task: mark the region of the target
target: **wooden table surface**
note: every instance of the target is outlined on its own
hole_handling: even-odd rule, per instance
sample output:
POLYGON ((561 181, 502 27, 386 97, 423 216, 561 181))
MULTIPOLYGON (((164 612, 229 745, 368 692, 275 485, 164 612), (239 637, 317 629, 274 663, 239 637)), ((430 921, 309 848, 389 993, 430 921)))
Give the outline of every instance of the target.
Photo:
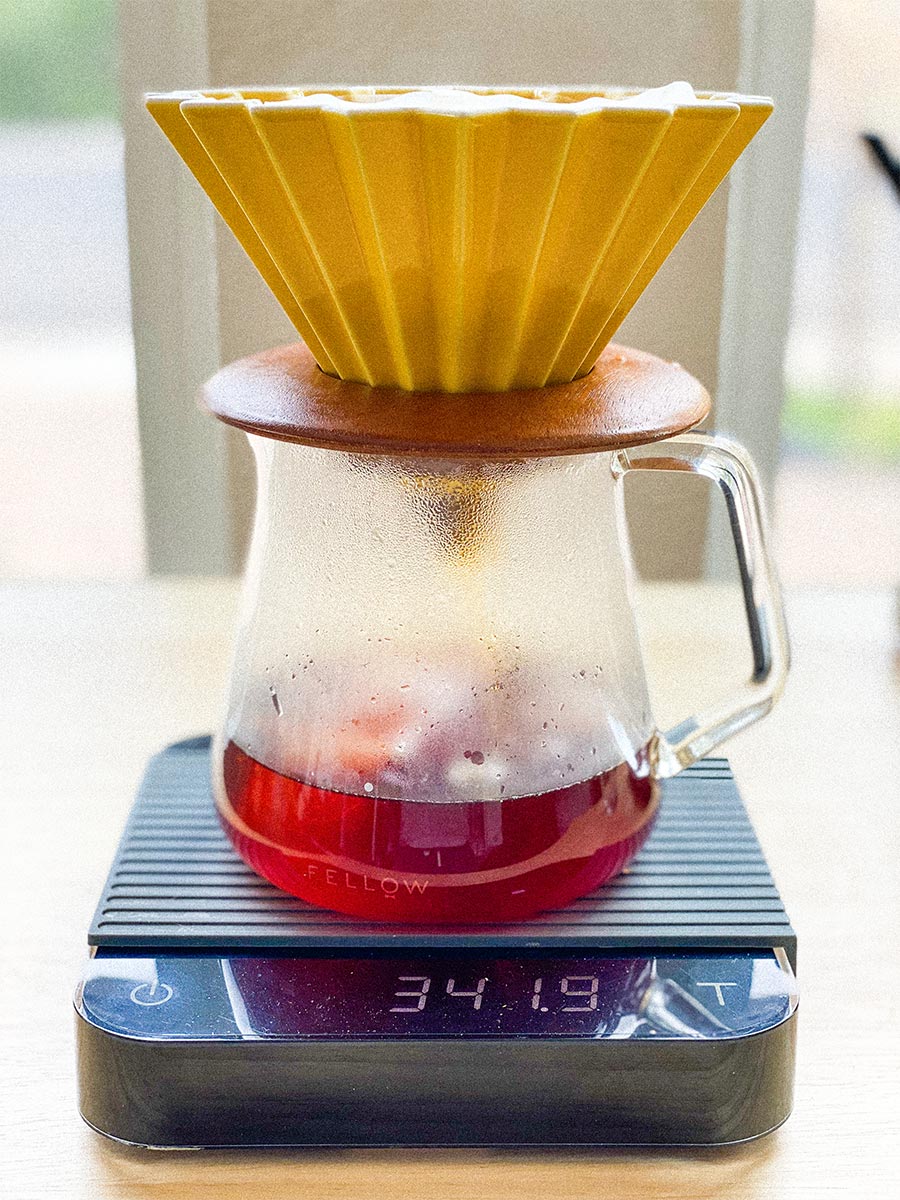
MULTIPOLYGON (((427 1200, 434 1197, 692 1198, 879 1197, 898 1194, 898 893, 900 761, 895 629, 891 600, 884 594, 811 592, 788 597, 795 663, 787 694, 772 716, 729 744, 734 769, 799 935, 800 1041, 795 1113, 781 1130, 757 1142, 722 1151, 498 1150, 411 1150, 171 1153, 127 1151, 83 1127, 76 1110, 71 999, 85 951, 85 931, 145 759, 167 741, 211 729, 219 716, 236 594, 230 581, 172 580, 131 585, 0 588, 0 775, 6 867, 3 875, 2 1050, 0 1193, 11 1200, 165 1197, 208 1200, 355 1197, 427 1200)), ((643 590, 642 625, 661 724, 676 720, 744 671, 748 658, 736 594, 724 589, 661 585, 643 590)))

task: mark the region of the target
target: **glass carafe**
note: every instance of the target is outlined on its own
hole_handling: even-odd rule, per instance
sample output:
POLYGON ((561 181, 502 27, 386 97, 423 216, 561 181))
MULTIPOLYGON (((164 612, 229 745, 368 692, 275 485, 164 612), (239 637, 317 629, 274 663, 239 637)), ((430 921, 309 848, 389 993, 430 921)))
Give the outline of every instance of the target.
POLYGON ((259 495, 226 721, 216 752, 216 790, 221 817, 242 856, 275 884, 316 904, 373 919, 432 923, 501 921, 564 905, 619 872, 644 842, 658 808, 659 784, 768 711, 781 688, 789 659, 779 603, 764 544, 758 486, 742 449, 717 438, 690 433, 655 444, 604 452, 498 460, 341 451, 250 435, 258 466, 259 495), (740 695, 663 733, 653 722, 633 611, 620 479, 633 469, 694 471, 719 483, 729 506, 755 658, 753 675, 740 695))

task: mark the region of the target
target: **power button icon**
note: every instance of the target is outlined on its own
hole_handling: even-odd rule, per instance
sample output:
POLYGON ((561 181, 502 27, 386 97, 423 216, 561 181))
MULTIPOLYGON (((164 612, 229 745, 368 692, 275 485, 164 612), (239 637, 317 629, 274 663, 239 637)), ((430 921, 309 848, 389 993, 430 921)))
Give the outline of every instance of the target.
POLYGON ((155 982, 140 984, 134 987, 130 994, 131 1001, 137 1005, 149 1007, 165 1004, 173 996, 173 988, 167 984, 155 982))

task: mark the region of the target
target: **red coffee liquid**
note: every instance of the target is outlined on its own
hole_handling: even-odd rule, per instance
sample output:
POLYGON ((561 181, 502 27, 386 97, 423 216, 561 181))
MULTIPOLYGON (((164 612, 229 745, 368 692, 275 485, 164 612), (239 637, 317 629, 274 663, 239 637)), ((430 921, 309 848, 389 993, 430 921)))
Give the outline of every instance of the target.
POLYGON ((523 918, 542 910, 559 907, 588 892, 620 871, 645 841, 657 808, 657 784, 625 762, 587 781, 542 794, 499 800, 468 802, 407 801, 333 792, 279 773, 253 759, 232 741, 224 751, 223 774, 225 797, 220 800, 220 816, 235 847, 249 865, 279 887, 317 905, 373 920, 425 923, 491 923, 523 918))

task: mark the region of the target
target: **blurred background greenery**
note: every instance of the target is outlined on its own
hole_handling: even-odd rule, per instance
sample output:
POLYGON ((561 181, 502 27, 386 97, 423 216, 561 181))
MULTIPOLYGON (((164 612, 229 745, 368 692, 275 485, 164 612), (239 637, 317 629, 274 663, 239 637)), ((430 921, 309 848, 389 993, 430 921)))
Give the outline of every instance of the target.
POLYGON ((900 462, 900 402, 897 398, 872 396, 830 390, 787 386, 782 417, 782 431, 785 453, 868 457, 879 463, 900 462))
POLYGON ((0 0, 0 120, 58 120, 116 119, 118 108, 116 84, 116 0, 0 0))

